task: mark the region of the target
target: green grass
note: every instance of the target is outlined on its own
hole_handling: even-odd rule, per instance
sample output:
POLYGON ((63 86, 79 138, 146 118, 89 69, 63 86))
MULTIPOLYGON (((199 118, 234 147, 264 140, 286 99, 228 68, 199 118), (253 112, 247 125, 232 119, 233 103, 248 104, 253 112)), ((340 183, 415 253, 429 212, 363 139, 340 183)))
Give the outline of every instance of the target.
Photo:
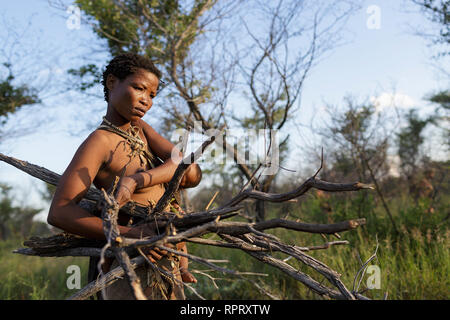
POLYGON ((12 253, 13 250, 22 247, 22 240, 8 240, 0 242, 0 300, 56 300, 65 299, 77 291, 75 289, 69 290, 66 283, 71 274, 66 273, 67 268, 71 265, 78 265, 81 270, 81 286, 87 285, 87 276, 88 258, 84 258, 66 257, 62 258, 26 256, 12 253))
MULTIPOLYGON (((368 290, 363 293, 370 298, 381 299, 388 293, 388 299, 450 299, 450 279, 450 232, 447 224, 441 224, 448 209, 447 203, 435 207, 435 213, 426 212, 427 202, 409 206, 400 199, 390 203, 396 222, 400 229, 401 235, 393 233, 391 223, 381 207, 376 206, 373 198, 367 197, 362 209, 368 224, 355 230, 341 233, 341 240, 349 240, 349 245, 333 247, 325 250, 307 252, 341 274, 342 281, 351 291, 355 275, 360 268, 360 260, 365 261, 373 254, 378 240, 379 247, 377 257, 371 264, 379 266, 381 273, 381 288, 368 290)), ((301 283, 289 277, 281 271, 260 262, 239 250, 192 244, 188 244, 188 252, 202 257, 230 261, 219 265, 244 272, 255 272, 267 274, 267 276, 246 275, 245 279, 208 271, 206 266, 191 262, 190 269, 208 273, 216 278, 217 289, 211 279, 204 275, 194 272, 199 282, 194 286, 201 295, 208 299, 270 299, 256 288, 255 283, 282 299, 322 299, 301 283)), ((81 287, 87 284, 88 258, 45 258, 24 256, 11 253, 15 249, 21 247, 22 240, 0 241, 0 299, 65 299, 77 291, 67 289, 66 282, 69 276, 66 272, 68 265, 78 265, 81 269, 81 287)), ((302 200, 301 205, 287 208, 293 218, 300 217, 302 221, 321 223, 327 223, 330 218, 320 210, 320 204, 313 197, 302 200)), ((358 197, 330 200, 333 208, 332 222, 336 222, 359 217, 357 208, 361 208, 358 197)), ((275 229, 269 231, 290 244, 308 246, 322 244, 325 240, 319 235, 275 229)), ((288 263, 322 283, 331 286, 324 277, 294 259, 290 259, 288 263)), ((269 218, 286 214, 269 206, 269 218)), ((359 290, 366 288, 366 282, 369 275, 365 274, 359 290)), ((190 290, 186 289, 187 298, 198 299, 190 290)), ((273 253, 275 257, 283 259, 287 257, 279 253, 273 253)), ((327 236, 329 241, 337 239, 332 236, 327 236)))
MULTIPOLYGON (((394 201, 390 204, 395 210, 395 221, 400 230, 400 235, 394 234, 391 222, 387 217, 381 206, 375 206, 374 197, 367 197, 362 208, 368 224, 355 230, 341 233, 341 240, 348 240, 351 244, 344 246, 337 246, 324 250, 311 251, 307 253, 341 274, 341 280, 352 291, 355 276, 361 267, 360 258, 364 263, 374 252, 378 241, 379 246, 376 259, 370 262, 380 268, 381 284, 379 289, 370 289, 363 293, 370 298, 381 299, 388 293, 388 299, 450 299, 450 281, 448 276, 450 272, 450 231, 447 224, 440 223, 448 210, 447 202, 435 207, 435 213, 427 213, 428 203, 420 202, 416 205, 394 201)), ((197 291, 205 297, 213 299, 268 299, 251 282, 257 282, 269 291, 283 299, 317 299, 321 298, 299 282, 294 280, 278 270, 263 264, 249 256, 236 250, 202 246, 189 244, 188 249, 193 254, 214 259, 229 259, 227 267, 235 270, 268 273, 267 277, 246 276, 253 281, 246 281, 225 275, 226 280, 216 281, 221 290, 216 290, 208 277, 197 274, 199 282, 196 287, 197 291)), ((329 217, 321 211, 317 199, 311 197, 303 200, 301 206, 292 206, 287 210, 295 217, 300 217, 303 221, 327 224, 329 217)), ((357 212, 361 198, 357 197, 330 200, 333 209, 332 222, 336 222, 360 217, 357 212)), ((268 231, 282 239, 287 243, 302 246, 320 245, 324 242, 323 236, 276 229, 268 231)), ((294 259, 290 259, 288 263, 322 283, 331 286, 324 277, 294 259)), ((281 215, 275 208, 271 207, 269 218, 281 215)), ((371 275, 366 274, 361 283, 360 290, 366 288, 367 279, 371 275)), ((285 255, 274 252, 274 256, 284 259, 285 255)), ((205 269, 197 264, 191 264, 191 268, 205 269)), ((337 240, 334 236, 327 236, 328 241, 337 240)), ((187 291, 189 297, 194 299, 195 295, 187 291)), ((220 278, 225 276, 211 273, 220 278)))
MULTIPOLYGON (((450 238, 448 234, 438 241, 428 242, 425 236, 416 232, 412 237, 404 242, 394 242, 389 239, 380 240, 377 258, 370 263, 380 267, 381 275, 381 282, 380 289, 372 289, 363 293, 367 296, 376 299, 382 299, 387 291, 389 299, 450 299, 449 289, 450 257, 448 246, 450 238)), ((317 299, 321 298, 299 282, 292 279, 280 271, 265 265, 245 254, 232 249, 220 249, 190 244, 189 249, 192 253, 214 259, 227 259, 231 262, 225 265, 234 270, 267 273, 268 277, 246 276, 264 286, 267 290, 283 299, 317 299)), ((363 231, 359 230, 353 236, 349 236, 350 232, 343 233, 342 238, 346 239, 353 238, 348 246, 337 246, 324 250, 310 251, 308 254, 318 259, 342 275, 341 279, 348 288, 352 289, 354 278, 360 268, 359 256, 364 262, 373 254, 376 247, 376 239, 369 240, 364 238, 363 231)), ((196 287, 197 291, 205 297, 213 299, 267 299, 268 297, 261 293, 250 282, 232 277, 226 276, 226 280, 216 280, 220 290, 215 290, 209 277, 196 274, 199 283, 196 287), (230 282, 230 277, 236 279, 230 282)), ((302 245, 320 244, 323 240, 320 236, 308 236, 275 232, 277 236, 291 239, 290 243, 302 245)), ((313 270, 292 259, 287 263, 308 274, 323 284, 330 285, 326 279, 313 270)), ((360 289, 364 289, 369 275, 365 274, 360 289)), ((191 269, 206 269, 200 265, 192 263, 191 269)), ((220 278, 224 276, 216 273, 210 273, 220 278)), ((187 292, 189 297, 196 298, 192 293, 187 292)), ((281 258, 287 257, 280 254, 273 254, 281 258)))

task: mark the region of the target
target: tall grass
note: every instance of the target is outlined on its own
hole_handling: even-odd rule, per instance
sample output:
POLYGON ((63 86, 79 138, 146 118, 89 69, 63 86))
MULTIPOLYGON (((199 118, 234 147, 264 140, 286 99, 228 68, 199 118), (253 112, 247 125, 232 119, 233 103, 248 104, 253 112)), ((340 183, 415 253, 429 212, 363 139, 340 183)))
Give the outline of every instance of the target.
POLYGON ((0 300, 48 300, 46 299, 54 300, 65 299, 75 292, 75 289, 69 290, 66 283, 68 278, 71 274, 66 273, 67 268, 71 265, 79 265, 81 272, 81 286, 87 285, 87 276, 88 258, 68 257, 61 258, 25 256, 12 253, 13 250, 22 247, 23 240, 19 239, 12 239, 5 241, 0 241, 0 300))
MULTIPOLYGON (((389 299, 450 299, 449 291, 450 257, 448 246, 450 238, 448 233, 437 241, 429 241, 426 236, 416 230, 411 237, 403 242, 396 242, 388 237, 379 241, 379 248, 377 254, 377 258, 369 264, 379 266, 381 273, 380 289, 371 289, 364 292, 366 296, 376 299, 382 299, 387 291, 389 299)), ((198 292, 208 298, 215 299, 268 299, 266 295, 260 292, 252 283, 254 281, 260 284, 273 294, 282 299, 319 299, 321 298, 299 282, 294 280, 283 273, 257 261, 250 256, 232 249, 220 249, 196 245, 192 245, 188 247, 192 253, 215 259, 226 259, 230 261, 226 266, 235 270, 267 273, 268 277, 245 276, 252 282, 236 278, 232 282, 229 276, 225 276, 214 273, 216 277, 226 279, 215 281, 221 290, 216 290, 209 278, 200 274, 196 274, 199 283, 196 287, 198 292)), ((376 246, 376 238, 368 239, 362 230, 357 230, 352 237, 348 232, 342 234, 342 239, 349 239, 351 245, 332 247, 326 250, 311 251, 306 253, 318 259, 341 274, 341 278, 348 288, 352 289, 355 276, 361 267, 360 259, 364 262, 374 253, 376 246)), ((273 233, 277 236, 290 239, 289 243, 295 243, 299 245, 312 245, 324 242, 320 236, 310 236, 278 231, 273 233)), ((313 270, 306 267, 294 259, 290 259, 288 263, 323 283, 330 285, 325 278, 313 270)), ((369 275, 365 274, 360 289, 366 288, 369 275)), ((191 269, 203 269, 198 264, 191 264, 191 269)), ((286 256, 274 253, 276 257, 285 258, 286 256)), ((193 294, 189 293, 190 298, 196 298, 193 294)))
MULTIPOLYGON (((367 224, 355 230, 341 233, 341 240, 348 240, 350 244, 345 246, 337 246, 324 250, 318 250, 306 252, 341 274, 342 280, 351 291, 355 277, 363 262, 373 254, 378 243, 377 258, 370 263, 380 268, 381 283, 380 289, 371 289, 364 292, 366 296, 376 299, 382 299, 387 291, 389 299, 449 299, 450 275, 450 233, 447 222, 443 217, 448 213, 448 205, 445 201, 435 207, 434 213, 429 211, 429 203, 423 201, 413 204, 404 199, 399 198, 389 203, 393 212, 396 223, 400 230, 400 234, 395 234, 391 223, 382 208, 371 195, 329 198, 329 203, 332 208, 332 215, 324 213, 322 202, 313 197, 303 198, 299 205, 286 206, 280 211, 279 207, 268 205, 268 218, 284 216, 289 212, 290 218, 313 223, 337 222, 348 219, 363 217, 367 218, 367 224)), ((188 252, 202 257, 230 261, 221 265, 235 270, 262 273, 267 276, 248 275, 242 278, 210 271, 205 266, 190 262, 190 268, 199 281, 194 286, 198 293, 208 299, 270 299, 257 286, 282 299, 322 299, 301 283, 289 277, 281 271, 260 262, 239 250, 192 244, 188 244, 188 252), (213 276, 213 280, 205 274, 213 276)), ((76 291, 67 289, 66 282, 69 276, 66 272, 68 265, 78 265, 81 269, 81 286, 86 285, 88 258, 55 258, 29 257, 11 253, 15 249, 21 246, 22 240, 0 241, 0 299, 65 299, 76 291)), ((269 231, 288 243, 303 246, 319 245, 325 241, 321 235, 275 229, 269 231)), ((286 262, 326 285, 330 285, 324 277, 292 258, 286 262)), ((360 290, 365 289, 370 275, 366 274, 361 283, 360 290)), ((185 289, 189 299, 199 299, 190 290, 185 289)), ((284 259, 285 255, 274 252, 273 256, 284 259)), ((330 240, 337 240, 332 236, 325 236, 330 240)))
MULTIPOLYGON (((368 289, 367 285, 370 275, 366 273, 358 290, 365 289, 364 294, 372 299, 384 299, 386 292, 389 299, 450 299, 450 281, 448 276, 450 272, 450 232, 447 223, 442 223, 448 207, 445 203, 437 206, 435 212, 429 213, 429 204, 426 200, 415 204, 397 199, 390 204, 395 210, 394 218, 400 232, 396 234, 382 207, 378 205, 372 195, 366 195, 362 204, 361 195, 350 197, 332 198, 328 201, 333 209, 331 218, 321 208, 321 202, 313 196, 304 200, 300 206, 292 206, 279 213, 274 207, 269 207, 269 218, 290 212, 290 215, 303 221, 319 223, 335 222, 365 216, 367 224, 355 230, 341 233, 341 240, 348 240, 351 244, 344 246, 337 246, 324 250, 318 250, 306 252, 341 274, 342 280, 351 291, 357 273, 361 266, 375 251, 378 242, 377 258, 369 264, 380 267, 380 289, 368 289)), ((246 276, 249 281, 211 273, 221 279, 215 281, 220 289, 215 288, 210 278, 201 274, 196 274, 199 281, 196 287, 198 292, 211 299, 268 299, 268 296, 256 288, 255 282, 282 299, 322 299, 307 287, 278 270, 263 264, 244 253, 235 250, 195 245, 191 245, 187 248, 193 253, 204 257, 229 260, 227 267, 241 271, 248 271, 266 273, 266 277, 246 276)), ((269 232, 274 234, 288 243, 303 246, 319 245, 325 241, 321 236, 277 229, 269 232)), ((326 285, 330 285, 324 277, 294 259, 290 259, 288 263, 326 285)), ((284 259, 285 255, 274 252, 274 256, 284 259)), ((338 240, 333 236, 327 236, 328 240, 338 240)), ((192 264, 191 269, 203 267, 192 264)), ((196 298, 194 294, 188 293, 189 298, 196 298)))

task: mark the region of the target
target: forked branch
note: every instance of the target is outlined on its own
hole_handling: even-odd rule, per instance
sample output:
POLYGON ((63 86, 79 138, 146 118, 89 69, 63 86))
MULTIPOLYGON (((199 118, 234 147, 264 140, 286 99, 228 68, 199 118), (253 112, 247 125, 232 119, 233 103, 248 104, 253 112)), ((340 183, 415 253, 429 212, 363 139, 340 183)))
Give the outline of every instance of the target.
MULTIPOLYGON (((85 208, 95 207, 95 201, 101 203, 107 246, 100 251, 101 246, 93 240, 76 237, 59 238, 56 243, 46 242, 46 238, 27 242, 31 249, 20 249, 15 252, 29 255, 48 256, 80 255, 89 256, 113 256, 119 261, 120 266, 91 283, 69 299, 85 299, 114 282, 119 275, 126 274, 136 299, 146 299, 134 269, 148 262, 141 256, 130 260, 129 254, 138 252, 143 248, 159 248, 188 258, 195 262, 205 264, 219 272, 240 275, 244 273, 217 266, 205 258, 172 250, 168 245, 186 241, 201 244, 241 250, 257 260, 281 270, 289 276, 301 282, 320 296, 336 299, 368 299, 359 293, 349 291, 340 279, 341 275, 318 260, 306 254, 305 251, 329 248, 333 245, 345 245, 347 241, 326 242, 322 245, 306 247, 285 244, 281 240, 265 231, 276 228, 288 229, 300 232, 330 234, 351 230, 365 224, 365 219, 348 220, 332 224, 315 224, 292 221, 285 219, 275 219, 254 223, 222 220, 231 217, 243 208, 236 206, 245 199, 253 199, 281 203, 303 195, 311 188, 332 192, 353 191, 372 188, 372 186, 357 182, 348 184, 332 183, 320 180, 314 176, 308 179, 296 189, 286 193, 279 194, 265 193, 248 188, 242 191, 220 208, 203 212, 194 212, 180 218, 172 213, 162 212, 161 208, 165 207, 177 188, 188 165, 200 157, 208 145, 214 141, 212 137, 193 153, 180 163, 165 195, 159 202, 153 211, 130 205, 124 208, 130 215, 142 218, 141 223, 146 223, 153 228, 166 231, 154 237, 139 239, 125 238, 118 233, 117 222, 118 207, 112 196, 90 188, 82 202, 85 208), (298 270, 287 263, 290 258, 294 258, 325 277, 333 288, 323 285, 309 275, 298 270), (285 254, 289 257, 281 261, 269 254, 276 251, 285 254), (200 238, 207 234, 218 234, 224 241, 200 238)), ((1 154, 0 159, 48 183, 57 184, 60 176, 48 170, 1 154)))

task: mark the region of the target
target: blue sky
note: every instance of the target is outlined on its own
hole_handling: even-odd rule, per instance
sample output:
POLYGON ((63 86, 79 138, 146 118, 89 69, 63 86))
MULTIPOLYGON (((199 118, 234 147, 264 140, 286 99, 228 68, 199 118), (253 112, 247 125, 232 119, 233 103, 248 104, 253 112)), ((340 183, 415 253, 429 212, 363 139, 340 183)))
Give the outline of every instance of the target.
MULTIPOLYGON (((422 98, 431 92, 448 87, 448 80, 432 66, 430 57, 433 52, 427 47, 424 39, 414 34, 414 28, 423 28, 429 25, 427 20, 419 14, 407 11, 408 0, 387 1, 372 1, 361 1, 362 9, 349 20, 345 32, 346 43, 330 52, 312 71, 306 81, 302 91, 301 111, 293 122, 308 125, 313 116, 320 119, 323 103, 339 104, 348 93, 362 98, 373 97, 385 108, 389 108, 388 97, 396 91, 398 104, 403 108, 416 107, 428 108, 422 98), (372 16, 365 11, 373 4, 380 9, 380 29, 371 29, 367 28, 367 20, 372 16)), ((68 129, 80 116, 80 103, 76 103, 77 97, 69 97, 63 94, 44 100, 44 105, 25 109, 14 116, 19 119, 33 113, 38 122, 50 116, 53 121, 42 125, 32 134, 11 139, 0 145, 0 152, 47 168, 61 174, 70 161, 76 149, 90 132, 85 132, 76 136, 68 134, 68 129)), ((66 25, 68 14, 50 7, 45 0, 1 1, 0 8, 3 18, 10 22, 21 31, 31 18, 31 27, 25 36, 37 42, 43 53, 42 73, 48 72, 48 67, 54 59, 61 68, 51 71, 59 77, 64 77, 60 70, 79 65, 79 58, 85 53, 83 45, 90 41, 95 42, 95 37, 85 24, 78 30, 69 30, 66 25)), ((8 183, 16 187, 18 199, 33 205, 41 203, 37 190, 42 188, 42 183, 5 164, 0 163, 0 181, 8 183)), ((302 139, 314 139, 311 133, 305 132, 302 139)), ((97 107, 102 107, 103 102, 99 101, 97 107)), ((46 211, 40 216, 45 217, 46 211)))

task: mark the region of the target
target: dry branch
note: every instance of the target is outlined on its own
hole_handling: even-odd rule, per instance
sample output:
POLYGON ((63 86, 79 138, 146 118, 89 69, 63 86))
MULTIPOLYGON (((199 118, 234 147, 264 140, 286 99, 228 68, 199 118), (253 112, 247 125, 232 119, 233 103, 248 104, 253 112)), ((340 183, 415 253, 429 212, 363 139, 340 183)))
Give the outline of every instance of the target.
POLYGON ((199 159, 203 153, 206 148, 215 141, 217 136, 223 133, 224 126, 222 127, 218 134, 212 136, 201 145, 196 151, 192 153, 181 161, 178 166, 171 180, 168 185, 167 189, 155 206, 152 213, 158 213, 163 211, 172 199, 173 195, 178 189, 182 178, 184 174, 188 167, 199 159))
POLYGON ((346 184, 340 183, 332 183, 320 180, 313 177, 307 180, 300 186, 296 189, 290 192, 277 194, 266 193, 248 188, 240 193, 222 207, 234 206, 246 199, 249 198, 266 201, 275 202, 284 202, 300 196, 306 193, 309 189, 313 188, 324 191, 333 192, 354 191, 358 191, 364 189, 373 189, 373 185, 364 184, 359 182, 346 184))
POLYGON ((264 239, 258 239, 258 236, 249 235, 248 237, 252 244, 272 250, 276 249, 293 257, 300 261, 304 264, 312 268, 329 280, 333 285, 337 287, 344 296, 348 299, 353 300, 355 299, 351 292, 347 289, 340 279, 340 274, 332 270, 327 266, 323 263, 312 257, 306 254, 294 246, 290 246, 285 244, 274 241, 272 241, 269 243, 264 239))
POLYGON ((28 247, 31 248, 38 253, 49 253, 56 252, 67 249, 83 247, 97 248, 104 245, 105 241, 89 239, 66 233, 63 233, 45 238, 37 237, 32 237, 24 242, 23 244, 28 247))
MULTIPOLYGON (((134 296, 138 300, 147 300, 146 296, 145 296, 139 279, 131 265, 129 255, 125 252, 124 248, 120 246, 121 238, 117 220, 118 219, 119 205, 112 195, 108 195, 103 189, 103 196, 104 198, 102 214, 104 232, 108 243, 103 248, 105 251, 107 247, 111 247, 120 266, 124 269, 126 277, 129 281, 130 287, 134 296)), ((99 273, 102 274, 101 266, 99 263, 99 273)), ((103 259, 103 254, 100 258, 103 259)))
MULTIPOLYGON (((101 253, 101 248, 79 247, 80 248, 62 249, 57 251, 47 252, 41 252, 31 248, 22 248, 14 250, 13 253, 18 253, 24 255, 32 256, 49 257, 81 256, 90 257, 100 257, 101 253)), ((105 257, 110 258, 114 257, 114 253, 110 250, 105 251, 105 257)))
MULTIPOLYGON (((69 256, 114 257, 119 261, 120 266, 89 284, 69 299, 85 299, 112 283, 123 274, 127 276, 136 298, 145 299, 141 286, 134 270, 138 266, 146 263, 145 258, 140 256, 130 260, 129 255, 135 253, 142 248, 159 248, 207 265, 217 271, 242 276, 244 273, 217 266, 208 259, 170 249, 167 245, 186 241, 202 244, 241 250, 258 260, 281 270, 291 277, 301 282, 321 296, 336 299, 368 299, 357 292, 350 292, 340 280, 340 275, 320 261, 306 254, 305 251, 325 249, 333 245, 348 244, 347 241, 326 242, 322 245, 307 247, 288 245, 273 235, 263 232, 270 229, 281 228, 301 232, 337 235, 338 232, 349 231, 365 224, 365 219, 348 220, 332 224, 316 224, 293 221, 285 219, 275 219, 254 223, 222 220, 234 216, 241 208, 238 204, 247 199, 277 202, 289 201, 302 195, 312 188, 332 192, 372 189, 370 185, 359 183, 342 184, 326 182, 312 177, 290 193, 274 194, 262 192, 248 188, 242 191, 226 204, 217 209, 191 213, 181 218, 172 213, 162 211, 179 185, 182 175, 189 165, 200 156, 208 144, 214 141, 213 137, 180 163, 167 191, 152 212, 147 208, 129 204, 123 208, 125 213, 142 218, 140 223, 145 223, 152 228, 166 231, 157 236, 141 239, 132 239, 123 237, 119 234, 117 224, 118 206, 112 196, 91 187, 79 205, 92 213, 100 208, 107 243, 66 234, 59 235, 44 239, 40 238, 32 238, 23 244, 29 247, 16 250, 19 254, 45 256, 69 256), (268 253, 279 251, 296 259, 325 277, 335 289, 326 286, 313 279, 310 275, 299 271, 282 260, 275 258, 268 253), (218 234, 224 241, 204 239, 200 236, 213 233, 218 234)), ((0 154, 0 159, 48 183, 57 184, 59 180, 59 175, 41 167, 0 154)))
MULTIPOLYGON (((91 296, 105 288, 113 283, 119 279, 124 275, 125 271, 121 266, 117 266, 117 267, 110 271, 106 274, 98 279, 93 281, 76 293, 67 299, 70 300, 83 300, 87 299, 91 296)), ((143 256, 139 256, 130 260, 130 268, 135 269, 145 264, 145 260, 143 256)))
MULTIPOLYGON (((301 282, 314 291, 320 295, 326 297, 337 299, 344 299, 345 297, 335 290, 333 290, 321 284, 306 274, 296 269, 285 262, 265 253, 259 252, 249 251, 243 250, 251 256, 262 262, 273 266, 274 267, 279 269, 295 279, 301 282)), ((222 235, 223 238, 230 242, 235 243, 239 243, 240 241, 232 236, 222 235)))

